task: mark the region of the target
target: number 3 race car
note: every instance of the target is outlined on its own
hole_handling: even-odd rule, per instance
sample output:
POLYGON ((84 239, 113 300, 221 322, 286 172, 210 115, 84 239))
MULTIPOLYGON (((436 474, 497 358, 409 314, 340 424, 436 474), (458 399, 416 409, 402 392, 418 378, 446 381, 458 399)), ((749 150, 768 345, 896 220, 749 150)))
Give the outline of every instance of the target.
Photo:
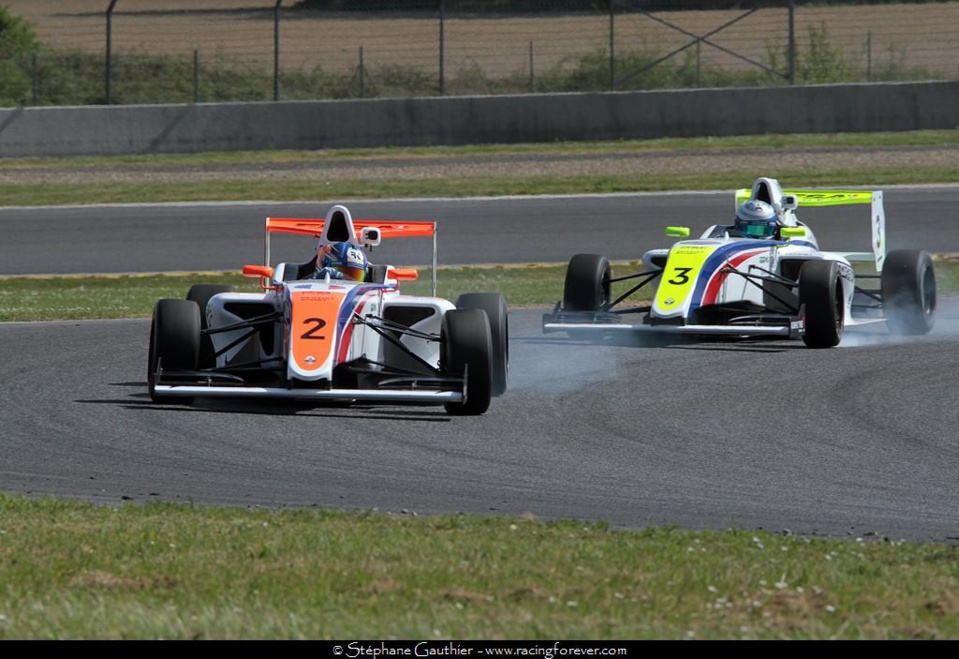
POLYGON ((208 284, 192 285, 185 299, 161 299, 155 304, 149 341, 148 388, 153 402, 190 404, 196 397, 241 397, 292 399, 324 403, 442 404, 450 415, 477 415, 486 412, 492 399, 506 391, 508 364, 507 305, 502 295, 493 293, 466 293, 454 303, 436 296, 436 222, 354 220, 346 206, 334 205, 323 219, 266 218, 264 265, 244 265, 243 275, 259 278, 262 292, 235 292, 233 287, 208 284), (432 296, 404 295, 399 282, 417 278, 417 270, 370 264, 364 281, 316 278, 315 259, 306 263, 284 262, 270 267, 270 236, 275 233, 300 234, 319 240, 319 245, 341 242, 368 249, 391 237, 432 237, 432 296))
MULTIPOLYGON (((574 254, 567 267, 563 299, 543 319, 544 333, 566 331, 570 336, 590 338, 624 332, 746 338, 773 337, 801 339, 807 347, 830 348, 840 344, 845 329, 883 323, 890 332, 900 335, 923 335, 933 328, 936 305, 936 284, 931 256, 923 250, 886 251, 882 191, 783 191, 776 179, 758 177, 751 188, 736 191, 736 204, 755 199, 769 204, 775 212, 778 234, 766 239, 739 237, 732 226, 712 225, 697 239, 679 240, 670 248, 648 250, 643 257, 643 272, 612 278, 608 258, 597 254, 574 254), (867 203, 871 208, 872 252, 822 252, 810 227, 797 219, 796 208, 867 203), (621 304, 650 283, 654 287, 649 304, 629 307, 621 304), (852 263, 858 261, 874 264, 874 274, 856 274, 852 263), (629 281, 629 288, 613 298, 611 285, 629 281)), ((690 230, 684 227, 668 227, 665 234, 686 239, 690 230)))

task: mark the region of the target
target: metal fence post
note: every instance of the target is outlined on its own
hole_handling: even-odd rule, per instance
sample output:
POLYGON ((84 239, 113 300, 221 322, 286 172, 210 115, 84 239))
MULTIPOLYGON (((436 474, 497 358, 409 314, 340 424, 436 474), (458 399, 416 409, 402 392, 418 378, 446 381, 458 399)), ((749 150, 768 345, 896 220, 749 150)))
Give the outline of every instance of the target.
POLYGON ((360 99, 365 97, 365 75, 364 52, 362 44, 359 48, 359 70, 358 74, 359 90, 360 99))
POLYGON ((794 0, 789 0, 788 5, 788 24, 789 40, 788 49, 789 53, 788 72, 788 80, 791 86, 795 84, 796 58, 795 27, 795 4, 794 0))
POLYGON ((529 93, 535 93, 535 80, 534 57, 534 48, 533 41, 530 41, 528 49, 529 79, 529 93))
POLYGON ((444 97, 445 93, 444 57, 445 40, 444 42, 445 10, 444 0, 439 0, 439 64, 438 68, 439 74, 439 95, 444 97))
POLYGON ((105 77, 105 102, 107 105, 111 104, 111 89, 112 67, 112 21, 114 9, 119 0, 111 0, 106 13, 106 54, 105 77))
POLYGON ((34 107, 38 105, 39 89, 38 55, 36 51, 31 53, 32 83, 32 98, 34 107))
POLYGON ((200 101, 199 90, 200 75, 199 56, 199 50, 194 48, 193 59, 193 91, 194 103, 198 103, 200 101))
POLYGON ((274 71, 273 100, 278 102, 280 94, 280 33, 279 29, 280 19, 280 12, 282 0, 276 0, 274 7, 274 71))
POLYGON ((610 9, 609 16, 609 90, 614 92, 616 87, 615 78, 615 27, 614 23, 615 7, 615 0, 610 0, 609 5, 610 9))

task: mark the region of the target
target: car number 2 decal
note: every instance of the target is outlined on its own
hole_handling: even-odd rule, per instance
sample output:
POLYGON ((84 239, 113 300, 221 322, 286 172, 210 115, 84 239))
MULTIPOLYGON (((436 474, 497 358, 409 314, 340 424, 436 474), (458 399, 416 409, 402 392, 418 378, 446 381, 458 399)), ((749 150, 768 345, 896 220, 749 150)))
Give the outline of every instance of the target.
POLYGON ((314 318, 307 318, 302 321, 302 325, 309 327, 304 333, 300 335, 300 338, 314 340, 325 340, 327 336, 319 334, 320 330, 328 324, 324 319, 312 317, 314 318))
POLYGON ((335 322, 345 297, 344 292, 324 290, 314 291, 293 291, 291 297, 292 311, 290 339, 291 360, 300 371, 314 373, 327 369, 331 365, 335 341, 336 327, 335 322))

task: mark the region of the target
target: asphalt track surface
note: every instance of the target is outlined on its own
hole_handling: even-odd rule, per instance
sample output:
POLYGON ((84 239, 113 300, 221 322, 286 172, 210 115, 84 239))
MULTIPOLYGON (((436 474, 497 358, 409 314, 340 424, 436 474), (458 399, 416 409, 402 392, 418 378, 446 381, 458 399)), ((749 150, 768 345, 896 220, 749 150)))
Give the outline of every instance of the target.
MULTIPOLYGON (((0 490, 40 496, 51 495, 106 503, 160 501, 275 508, 314 507, 427 515, 451 512, 604 520, 618 527, 744 528, 834 537, 884 538, 959 543, 959 504, 956 375, 959 370, 959 304, 942 299, 935 331, 915 341, 892 340, 882 332, 850 333, 836 350, 811 350, 791 341, 677 343, 673 344, 585 343, 540 332, 540 311, 514 310, 510 316, 511 349, 510 388, 481 418, 449 418, 439 406, 302 407, 245 401, 199 401, 194 407, 152 405, 145 391, 147 320, 0 324, 0 418, 5 456, 0 464, 0 490)), ((107 223, 116 240, 87 271, 135 271, 112 250, 147 228, 131 220, 107 223)), ((523 218, 542 203, 532 227, 548 227, 547 217, 579 215, 557 200, 502 200, 496 210, 523 218)), ((941 207, 932 203, 915 230, 932 251, 959 251, 934 238, 942 216, 955 218, 945 191, 941 207)), ((517 240, 528 248, 519 262, 553 259, 536 246, 554 244, 556 230, 530 237, 517 222, 517 240)), ((620 197, 575 201, 602 217, 616 216, 620 197)), ((53 260, 63 273, 85 262, 65 257, 53 260)), ((404 204, 372 205, 386 217, 404 204)), ((887 192, 887 220, 893 225, 892 194, 887 192)), ((0 209, 0 224, 12 223, 10 209, 0 209)), ((97 225, 79 211, 72 221, 97 225)), ((410 202, 414 211, 440 202, 410 202)), ((46 250, 26 241, 36 258, 46 250)), ((142 208, 135 217, 162 217, 142 208)), ((580 245, 566 244, 564 259, 580 245)), ((682 204, 709 195, 686 195, 682 204)), ((86 209, 101 218, 109 209, 86 209)))
MULTIPOLYGON (((178 204, 12 208, 0 208, 0 275, 190 271, 237 271, 246 263, 263 263, 263 229, 265 217, 323 217, 334 201, 293 203, 178 204)), ((734 209, 733 193, 724 191, 581 196, 371 201, 358 201, 347 204, 356 219, 434 219, 438 225, 438 260, 441 265, 483 264, 566 263, 574 252, 599 252, 614 260, 637 260, 645 250, 671 245, 665 226, 689 226, 694 237, 711 225, 731 223, 734 209)), ((959 234, 956 230, 958 185, 884 189, 888 249, 926 249, 938 253, 959 253, 959 234)), ((814 229, 823 249, 867 252, 870 242, 868 205, 800 209, 800 217, 814 229)), ((408 265, 428 265, 431 249, 421 239, 387 241, 370 257, 375 261, 408 265)), ((280 236, 275 241, 272 254, 285 260, 306 261, 313 243, 305 245, 300 237, 280 236)))

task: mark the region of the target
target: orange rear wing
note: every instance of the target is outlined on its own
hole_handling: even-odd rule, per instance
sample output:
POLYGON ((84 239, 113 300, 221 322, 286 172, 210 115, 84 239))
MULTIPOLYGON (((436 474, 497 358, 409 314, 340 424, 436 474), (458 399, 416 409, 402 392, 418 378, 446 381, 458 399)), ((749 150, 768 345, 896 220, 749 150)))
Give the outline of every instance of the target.
MULTIPOLYGON (((436 234, 435 222, 419 220, 411 221, 381 220, 352 220, 356 239, 360 239, 364 228, 379 228, 383 238, 401 237, 432 237, 436 234)), ((286 233, 308 235, 318 238, 323 235, 323 229, 326 219, 286 218, 266 217, 266 233, 286 233)))
MULTIPOLYGON (((437 291, 437 229, 435 221, 417 220, 404 221, 394 220, 353 219, 345 207, 335 206, 327 218, 287 218, 267 217, 265 223, 265 241, 264 264, 270 266, 270 234, 280 233, 304 235, 319 239, 329 237, 323 229, 335 209, 341 210, 346 218, 346 226, 352 229, 352 242, 359 246, 366 244, 377 244, 381 238, 415 237, 425 237, 432 238, 432 255, 431 259, 432 269, 432 294, 435 298, 437 291), (375 242, 364 243, 368 236, 375 236, 375 242)), ((399 279, 410 279, 415 277, 404 276, 399 279)), ((408 275, 408 271, 404 269, 403 273, 408 275)))

